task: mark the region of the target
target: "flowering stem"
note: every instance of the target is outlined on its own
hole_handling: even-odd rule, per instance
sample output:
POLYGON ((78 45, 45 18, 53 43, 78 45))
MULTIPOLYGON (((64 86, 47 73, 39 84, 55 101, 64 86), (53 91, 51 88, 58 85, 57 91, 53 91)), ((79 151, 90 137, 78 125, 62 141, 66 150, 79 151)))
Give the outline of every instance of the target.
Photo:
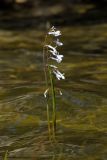
POLYGON ((52 72, 50 67, 49 69, 50 78, 51 86, 52 96, 52 100, 53 114, 53 135, 55 138, 56 126, 56 103, 55 94, 55 90, 54 85, 52 72))
MULTIPOLYGON (((47 35, 46 34, 43 48, 43 56, 44 70, 45 78, 46 88, 48 88, 48 82, 47 69, 47 65, 46 67, 47 61, 47 50, 46 49, 48 48, 45 47, 47 39, 47 35)), ((49 139, 51 139, 51 127, 50 120, 49 107, 48 100, 49 96, 47 97, 46 98, 46 103, 47 113, 47 117, 48 127, 49 139)))
POLYGON ((46 87, 46 91, 44 93, 44 97, 46 98, 47 108, 47 118, 48 124, 49 138, 51 138, 52 137, 55 141, 56 127, 56 97, 55 92, 54 79, 53 75, 54 76, 59 80, 61 79, 65 79, 65 78, 64 74, 59 71, 57 66, 53 65, 53 61, 55 61, 60 64, 64 56, 58 53, 60 52, 57 51, 57 47, 63 45, 63 43, 58 40, 60 39, 56 38, 61 35, 61 32, 54 27, 50 28, 49 32, 46 34, 44 43, 43 48, 43 55, 44 69, 45 77, 46 87), (50 89, 51 91, 52 103, 52 107, 49 105, 50 99, 49 94, 47 94, 50 89), (52 108, 52 123, 51 122, 51 117, 50 113, 52 108), (54 42, 53 40, 52 36, 56 37, 54 42), (52 60, 52 65, 51 63, 52 60))

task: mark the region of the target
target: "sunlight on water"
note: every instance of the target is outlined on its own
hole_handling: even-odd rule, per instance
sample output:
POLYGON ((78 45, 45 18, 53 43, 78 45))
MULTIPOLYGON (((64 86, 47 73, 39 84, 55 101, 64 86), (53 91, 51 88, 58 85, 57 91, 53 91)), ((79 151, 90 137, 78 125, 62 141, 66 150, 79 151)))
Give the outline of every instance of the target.
POLYGON ((51 143, 48 139, 46 108, 43 94, 45 87, 42 60, 42 41, 45 33, 42 31, 33 29, 22 31, 0 30, 0 104, 0 156, 4 155, 7 149, 9 152, 9 160, 15 159, 20 160, 30 159, 47 160, 88 160, 107 160, 107 84, 107 55, 106 40, 107 36, 105 32, 107 25, 100 25, 97 26, 62 28, 61 29, 63 33, 62 41, 64 42, 64 46, 61 51, 65 56, 64 62, 60 66, 65 73, 66 77, 66 81, 56 82, 57 86, 62 89, 63 94, 62 97, 57 96, 58 101, 57 106, 57 133, 56 137, 57 141, 55 143, 51 143))

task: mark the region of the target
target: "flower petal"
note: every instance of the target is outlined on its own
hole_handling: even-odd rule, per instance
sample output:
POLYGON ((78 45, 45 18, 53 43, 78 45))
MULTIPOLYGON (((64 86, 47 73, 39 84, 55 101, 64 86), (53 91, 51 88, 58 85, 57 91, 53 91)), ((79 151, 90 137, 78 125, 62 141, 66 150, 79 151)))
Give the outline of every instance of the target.
POLYGON ((58 62, 59 63, 61 63, 63 56, 64 55, 58 55, 60 54, 56 55, 54 56, 56 57, 49 57, 52 59, 58 62))
POLYGON ((55 69, 57 69, 57 66, 52 65, 48 65, 51 67, 55 69))
POLYGON ((53 70, 53 72, 58 80, 62 79, 66 79, 65 78, 64 74, 63 74, 56 69, 57 70, 53 70))
POLYGON ((47 96, 47 94, 49 90, 49 88, 45 90, 44 95, 45 99, 47 96))
POLYGON ((50 48, 52 50, 48 50, 54 55, 56 55, 58 53, 55 47, 54 47, 50 45, 46 45, 46 47, 50 48))
POLYGON ((50 35, 52 35, 56 37, 61 35, 61 32, 59 30, 55 31, 57 29, 53 26, 48 33, 50 35))
POLYGON ((55 42, 57 46, 62 46, 63 44, 63 43, 59 41, 59 40, 58 38, 55 42))

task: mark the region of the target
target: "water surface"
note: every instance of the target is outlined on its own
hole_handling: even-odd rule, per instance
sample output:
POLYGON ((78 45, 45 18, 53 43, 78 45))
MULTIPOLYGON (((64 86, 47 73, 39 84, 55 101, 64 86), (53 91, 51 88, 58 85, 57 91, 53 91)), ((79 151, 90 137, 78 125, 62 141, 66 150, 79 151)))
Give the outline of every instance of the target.
POLYGON ((107 159, 107 52, 107 24, 84 26, 60 27, 63 34, 61 38, 65 45, 59 51, 64 54, 64 61, 59 66, 60 70, 65 73, 66 78, 65 80, 55 82, 57 87, 61 88, 63 95, 61 96, 57 95, 57 127, 56 142, 54 143, 50 142, 48 136, 45 101, 43 95, 45 89, 45 85, 42 60, 42 46, 45 34, 45 30, 41 29, 31 28, 24 30, 10 30, 0 29, 0 156, 2 157, 7 149, 9 153, 9 160, 23 160, 27 159, 31 160, 35 159, 40 160, 105 160, 107 159))

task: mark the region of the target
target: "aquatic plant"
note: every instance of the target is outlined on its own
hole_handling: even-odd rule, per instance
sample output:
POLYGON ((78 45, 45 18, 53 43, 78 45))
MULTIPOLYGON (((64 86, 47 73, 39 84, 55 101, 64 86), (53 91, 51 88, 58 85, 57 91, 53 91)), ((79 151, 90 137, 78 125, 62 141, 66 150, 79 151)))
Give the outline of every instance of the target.
POLYGON ((8 160, 7 156, 8 158, 8 149, 5 153, 4 158, 3 160, 8 160))
MULTIPOLYGON (((58 80, 65 79, 64 73, 61 73, 56 65, 57 63, 61 63, 64 56, 60 54, 59 53, 57 49, 59 47, 63 45, 62 41, 61 43, 58 37, 61 35, 61 32, 58 30, 53 26, 48 32, 45 37, 45 39, 43 47, 43 55, 44 71, 45 75, 46 89, 44 93, 44 96, 46 100, 47 108, 47 116, 48 126, 49 136, 50 138, 52 134, 55 139, 56 127, 56 89, 54 80, 56 76, 57 81, 58 80), (49 104, 49 100, 50 96, 52 100, 52 121, 51 118, 51 113, 50 115, 51 106, 49 104), (51 95, 50 93, 51 91, 51 95)), ((60 95, 62 95, 62 92, 59 90, 60 95)))

